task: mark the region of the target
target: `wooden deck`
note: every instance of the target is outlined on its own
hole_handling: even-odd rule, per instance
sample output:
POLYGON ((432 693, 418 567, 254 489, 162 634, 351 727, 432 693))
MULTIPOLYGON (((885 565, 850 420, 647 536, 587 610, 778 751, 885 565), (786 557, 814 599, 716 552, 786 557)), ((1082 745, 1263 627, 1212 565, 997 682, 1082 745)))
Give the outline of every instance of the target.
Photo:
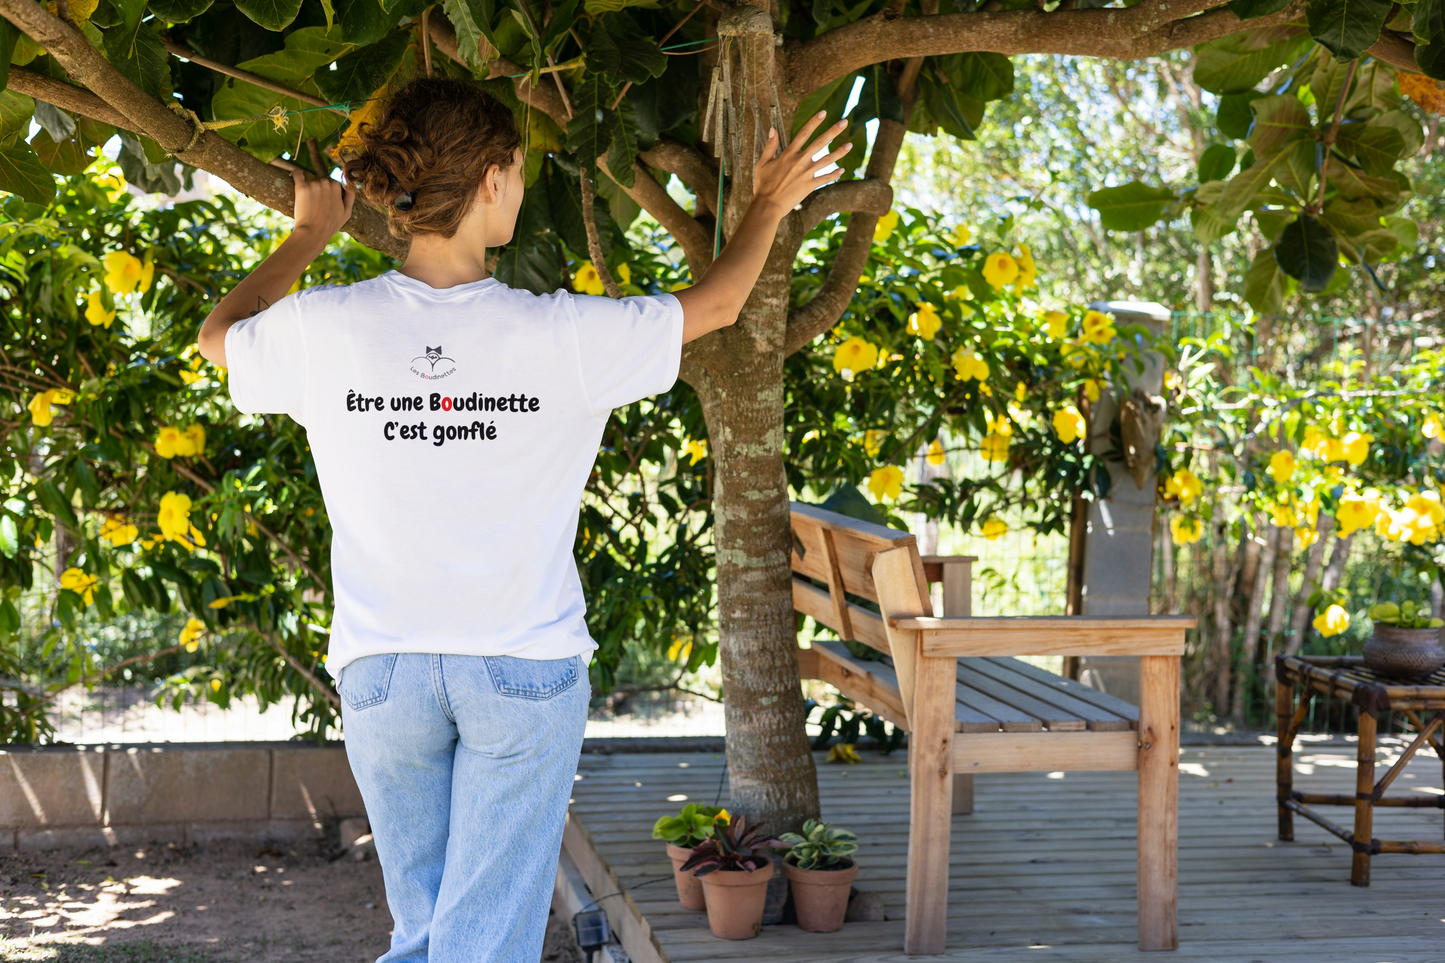
MULTIPOLYGON (((1445 959, 1445 856, 1377 855, 1369 889, 1349 885, 1350 850, 1317 826, 1298 818, 1295 843, 1277 842, 1273 746, 1184 748, 1181 757, 1179 884, 1180 949, 1172 954, 1141 954, 1136 943, 1134 773, 1002 773, 976 777, 976 813, 953 817, 948 952, 937 959, 1095 963, 1132 958, 1209 960, 1215 963, 1437 963, 1445 959)), ((727 790, 721 754, 585 755, 580 764, 566 845, 597 897, 621 884, 628 897, 603 900, 634 963, 743 960, 771 963, 902 961, 904 870, 907 841, 908 789, 904 758, 866 752, 859 766, 827 765, 817 756, 824 817, 861 834, 859 889, 880 893, 886 906, 886 922, 849 924, 837 934, 808 934, 792 926, 766 927, 754 941, 728 942, 710 936, 704 914, 687 912, 677 903, 661 842, 649 838, 653 820, 690 800, 711 803, 727 790)), ((1307 791, 1351 792, 1354 747, 1297 745, 1295 787, 1307 791)), ((1376 833, 1380 838, 1439 839, 1445 831, 1440 810, 1376 810, 1376 833)), ((1421 754, 1400 778, 1400 789, 1441 795, 1441 765, 1436 756, 1421 754)), ((1348 826, 1350 809, 1327 814, 1348 826)))

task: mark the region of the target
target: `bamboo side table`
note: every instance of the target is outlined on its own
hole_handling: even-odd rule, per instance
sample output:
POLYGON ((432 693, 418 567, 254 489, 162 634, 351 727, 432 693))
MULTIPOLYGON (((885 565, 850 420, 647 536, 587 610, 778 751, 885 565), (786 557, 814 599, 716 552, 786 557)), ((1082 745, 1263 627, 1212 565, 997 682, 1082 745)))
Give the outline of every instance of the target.
POLYGON ((1445 809, 1445 795, 1388 796, 1384 793, 1420 748, 1428 743, 1445 765, 1445 748, 1439 735, 1445 720, 1445 668, 1416 683, 1408 684, 1380 676, 1364 666, 1361 657, 1278 656, 1276 660, 1276 707, 1278 731, 1277 790, 1279 839, 1293 841, 1296 812, 1350 844, 1353 854, 1351 884, 1368 887, 1371 856, 1378 853, 1445 854, 1445 842, 1381 840, 1373 838, 1373 811, 1376 806, 1445 809), (1304 793, 1293 790, 1292 747, 1312 699, 1320 693, 1350 700, 1359 710, 1359 737, 1355 794, 1304 793), (1418 734, 1394 765, 1376 782, 1375 775, 1378 713, 1400 711, 1412 724, 1418 734), (1353 833, 1309 808, 1313 806, 1350 806, 1354 808, 1353 833), (1428 722, 1423 721, 1424 712, 1435 713, 1428 722), (1294 688, 1302 690, 1296 705, 1294 688))

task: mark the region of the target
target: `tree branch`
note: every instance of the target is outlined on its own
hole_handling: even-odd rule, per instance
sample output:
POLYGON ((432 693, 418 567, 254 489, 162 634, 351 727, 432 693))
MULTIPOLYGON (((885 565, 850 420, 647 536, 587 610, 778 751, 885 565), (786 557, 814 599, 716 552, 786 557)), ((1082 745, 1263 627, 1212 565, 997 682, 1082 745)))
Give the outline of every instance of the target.
POLYGON ((1382 30, 1378 41, 1367 50, 1368 54, 1402 71, 1419 74, 1420 68, 1415 58, 1415 45, 1409 37, 1387 30, 1382 30))
MULTIPOLYGON (((528 77, 514 77, 514 88, 519 99, 548 115, 565 130, 570 113, 557 91, 547 86, 533 88, 528 77)), ((454 26, 440 11, 433 10, 428 20, 428 27, 432 41, 442 53, 462 66, 470 68, 459 52, 457 35, 454 26)), ((508 77, 525 72, 517 65, 501 56, 490 60, 488 79, 508 77)), ((483 38, 482 59, 486 60, 488 54, 493 52, 483 38)))
POLYGON ((659 139, 652 149, 640 152, 639 157, 651 168, 676 174, 700 201, 699 214, 702 207, 717 215, 717 194, 718 168, 700 151, 684 143, 664 137, 659 139))
POLYGON ((894 192, 887 182, 869 179, 836 182, 816 191, 805 200, 799 213, 799 235, 806 235, 832 214, 848 211, 865 213, 880 217, 890 210, 894 192))
POLYGON ((58 107, 125 130, 136 130, 135 126, 129 119, 89 92, 72 84, 30 71, 23 67, 11 66, 8 87, 34 99, 43 100, 58 107))
MULTIPOLYGON (((700 279, 713 260, 713 239, 702 225, 682 208, 651 175, 647 168, 639 163, 634 163, 634 187, 621 189, 666 229, 683 249, 694 282, 700 279)), ((606 165, 606 157, 598 159, 598 166, 616 181, 617 179, 606 165)))
MULTIPOLYGON (((204 57, 186 48, 167 39, 163 41, 167 50, 174 55, 219 73, 314 106, 325 107, 330 106, 329 102, 319 97, 295 90, 277 82, 243 70, 204 57)), ((339 108, 331 108, 335 112, 346 116, 346 111, 339 108)))
POLYGON ((622 292, 605 261, 596 224, 594 212, 594 190, 592 182, 593 171, 587 166, 582 166, 580 173, 580 189, 582 213, 589 254, 594 268, 602 282, 608 297, 619 300, 622 296, 622 292))
MULTIPOLYGON (((50 14, 45 7, 27 0, 0 0, 0 14, 27 34, 59 62, 72 77, 128 119, 130 128, 145 134, 186 163, 216 175, 259 202, 288 215, 293 214, 294 190, 290 175, 251 156, 211 131, 199 136, 191 120, 167 108, 160 100, 146 93, 115 69, 75 27, 50 14)), ((380 213, 366 204, 357 204, 343 229, 362 243, 397 257, 404 257, 407 245, 391 235, 380 213)))
POLYGON ((291 667, 306 679, 323 697, 335 709, 340 711, 341 705, 339 697, 333 688, 324 683, 292 654, 273 636, 258 629, 258 633, 269 642, 291 667))
POLYGON ((1045 53, 1134 60, 1216 39, 1241 30, 1275 25, 1301 16, 1303 0, 1274 15, 1243 21, 1221 5, 1219 0, 1145 0, 1131 8, 1044 11, 1038 9, 904 17, 890 20, 878 15, 840 27, 789 49, 786 91, 795 103, 820 86, 869 65, 890 60, 965 52, 994 52, 1007 55, 1045 53))

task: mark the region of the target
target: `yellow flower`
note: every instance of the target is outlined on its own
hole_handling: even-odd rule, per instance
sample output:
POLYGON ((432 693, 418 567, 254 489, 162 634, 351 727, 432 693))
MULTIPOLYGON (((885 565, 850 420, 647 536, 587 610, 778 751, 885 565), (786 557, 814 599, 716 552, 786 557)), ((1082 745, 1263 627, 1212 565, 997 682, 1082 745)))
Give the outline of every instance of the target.
POLYGON ((1181 505, 1186 507, 1202 494, 1202 481, 1187 468, 1181 468, 1169 477, 1166 483, 1166 494, 1177 497, 1181 505))
POLYGON ((205 623, 194 617, 190 617, 180 633, 179 641, 186 651, 193 653, 198 650, 200 637, 206 633, 205 623))
POLYGON ((1442 425, 1442 421, 1440 415, 1431 413, 1426 416, 1422 430, 1423 436, 1428 439, 1432 439, 1441 438, 1445 433, 1445 425, 1442 425))
POLYGON ((141 270, 139 281, 137 289, 139 293, 144 293, 148 291, 152 284, 155 271, 154 257, 152 251, 147 251, 141 270))
POLYGON ((1087 430, 1085 420, 1075 405, 1069 405, 1057 410, 1053 416, 1053 425, 1059 440, 1065 444, 1071 444, 1085 436, 1087 430))
POLYGON ((1296 471, 1296 461, 1292 453, 1287 450, 1281 450, 1273 454, 1266 472, 1279 484, 1287 484, 1296 471))
POLYGON ((1011 256, 1004 252, 995 252, 987 257, 982 272, 985 280, 996 290, 1014 282, 1019 276, 1020 270, 1018 262, 1011 256))
POLYGON ((988 462, 1003 462, 1008 460, 1008 455, 1011 439, 1009 435, 998 430, 985 436, 981 444, 981 456, 988 462))
POLYGON ((959 223, 953 230, 949 236, 955 247, 963 247, 968 245, 971 239, 971 232, 967 224, 959 223))
POLYGON ((618 265, 618 267, 615 273, 616 279, 620 284, 631 284, 631 273, 629 264, 623 263, 618 265))
POLYGON ((1183 378, 1178 372, 1171 370, 1165 373, 1164 380, 1165 387, 1170 391, 1174 391, 1180 389, 1183 385, 1183 378))
POLYGON ((961 347, 954 352, 950 362, 954 365, 958 379, 964 381, 975 379, 981 383, 988 379, 990 372, 988 364, 970 347, 961 347))
POLYGON ((1027 394, 1027 386, 1023 381, 1019 381, 1016 385, 1015 392, 1015 399, 1021 403, 1026 400, 1027 394))
POLYGON ((1020 255, 1017 260, 1019 269, 1017 284, 1018 290, 1024 290, 1033 287, 1036 279, 1036 264, 1027 245, 1019 244, 1020 255))
POLYGON ((1326 638, 1341 634, 1348 628, 1350 620, 1348 612, 1342 607, 1337 605, 1331 605, 1323 612, 1317 615, 1312 623, 1314 627, 1321 635, 1326 638))
POLYGON ((731 817, 729 813, 726 809, 721 809, 715 818, 715 822, 720 822, 726 824, 730 824, 731 820, 731 817))
POLYGON ((190 527, 189 517, 192 504, 191 499, 185 494, 172 491, 162 496, 157 517, 158 524, 164 536, 168 538, 182 538, 187 534, 190 527))
POLYGON ((1295 539, 1299 548, 1308 548, 1317 542, 1319 538, 1319 534, 1318 530, 1312 527, 1302 527, 1295 528, 1295 539))
POLYGON ((183 450, 190 448, 190 442, 184 436, 180 429, 174 426, 164 426, 160 429, 154 445, 158 456, 168 459, 187 453, 183 450))
POLYGON ((878 361, 878 348, 861 337, 853 336, 844 341, 835 351, 833 363, 836 372, 841 373, 846 370, 856 373, 868 370, 874 367, 878 361))
POLYGON ((1382 515, 1382 509, 1379 490, 1369 489, 1362 493, 1352 493, 1344 495, 1340 501, 1336 516, 1339 527, 1338 535, 1342 538, 1347 537, 1357 530, 1372 527, 1382 515))
POLYGON ((668 650, 667 656, 670 661, 687 661, 690 657, 692 646, 692 638, 688 636, 679 636, 673 640, 668 650))
POLYGON ((1009 526, 1001 519, 996 516, 992 516, 984 522, 980 530, 982 535, 989 540, 996 540, 1009 532, 1009 526))
POLYGON ((1269 503, 1266 507, 1271 515, 1272 524, 1277 527, 1296 527, 1300 521, 1296 514, 1294 504, 1288 500, 1269 503))
POLYGON ((886 241, 897 227, 900 217, 896 210, 891 210, 879 219, 874 230, 874 242, 880 242, 886 241))
POLYGON ((1095 379, 1086 379, 1083 384, 1083 388, 1085 396, 1091 403, 1098 402, 1100 396, 1101 388, 1100 382, 1095 379))
POLYGON ((868 489, 876 499, 895 499, 901 494, 904 475, 902 469, 896 466, 885 466, 875 470, 870 474, 867 484, 868 489))
POLYGON ((53 405, 69 405, 74 397, 74 393, 69 389, 61 389, 50 389, 37 393, 27 406, 31 416, 33 424, 38 427, 47 427, 53 422, 53 405))
POLYGON ((80 569, 71 567, 63 571, 60 577, 60 587, 80 595, 86 605, 92 604, 94 595, 94 587, 98 580, 96 576, 86 573, 80 569))
POLYGON ((881 449, 882 444, 888 435, 887 431, 879 429, 870 429, 865 432, 863 442, 866 453, 871 457, 876 456, 881 449))
POLYGON ((213 692, 219 692, 222 686, 221 680, 217 679, 212 679, 210 682, 210 686, 213 692))
POLYGON ((930 445, 926 457, 928 463, 936 466, 943 465, 946 461, 946 453, 940 441, 935 438, 930 445))
POLYGON ((1068 315, 1059 311, 1048 311, 1043 314, 1042 318, 1047 335, 1056 340, 1062 340, 1067 334, 1068 315))
POLYGON ((578 269, 573 280, 574 291, 590 295, 605 295, 605 287, 597 270, 590 261, 584 261, 578 269))
POLYGON ((907 331, 931 342, 943 323, 936 308, 932 304, 925 302, 919 302, 917 311, 908 317, 907 331))
POLYGON ((99 534, 99 539, 110 542, 114 547, 120 547, 133 543, 138 537, 138 530, 137 526, 117 517, 108 517, 102 524, 99 534))
POLYGON ((143 278, 144 266, 140 259, 125 251, 111 251, 101 258, 106 269, 105 284, 114 295, 125 295, 135 290, 143 278))
POLYGON ((1082 343, 1091 344, 1105 344, 1114 339, 1117 333, 1110 317, 1102 312, 1091 310, 1084 315, 1082 323, 1083 332, 1080 339, 1082 343))
POLYGON ((1171 538, 1175 545, 1181 546, 1197 542, 1202 535, 1202 526, 1199 520, 1188 516, 1176 515, 1170 519, 1171 538))
POLYGON ((698 462, 707 457, 707 441, 705 440, 688 440, 684 445, 679 457, 684 456, 690 456, 690 465, 696 465, 698 462))
POLYGON ((684 290, 692 286, 690 282, 682 281, 674 282, 669 290, 673 292, 684 290))
MULTIPOLYGON (((111 202, 115 202, 127 194, 126 183, 118 167, 112 166, 109 170, 94 176, 92 182, 104 191, 111 202)), ((97 164, 103 163, 103 160, 97 164)))
POLYGON ((116 312, 105 308, 102 292, 98 289, 90 293, 87 300, 87 306, 84 313, 87 320, 92 326, 99 326, 110 327, 116 316, 116 312))
POLYGON ((1354 432, 1348 432, 1341 441, 1342 455, 1351 467, 1357 467, 1365 461, 1369 454, 1369 446, 1373 439, 1373 435, 1354 432))
POLYGON ((831 746, 825 762, 832 763, 855 764, 861 762, 861 758, 857 752, 854 744, 841 743, 831 746))
POLYGON ((192 456, 203 454, 205 446, 205 429, 200 423, 193 423, 184 431, 183 436, 189 444, 190 451, 182 453, 192 456))

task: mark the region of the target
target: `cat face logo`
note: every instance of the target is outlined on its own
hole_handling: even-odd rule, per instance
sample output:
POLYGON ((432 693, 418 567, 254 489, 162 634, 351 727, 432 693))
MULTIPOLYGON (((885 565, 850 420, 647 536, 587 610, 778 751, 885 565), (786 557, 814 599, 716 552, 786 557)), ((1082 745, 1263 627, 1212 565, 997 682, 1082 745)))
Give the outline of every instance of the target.
POLYGON ((456 364, 454 359, 445 355, 443 347, 439 345, 435 347, 425 346, 425 353, 412 359, 410 370, 419 377, 428 380, 437 380, 448 376, 456 371, 456 364), (448 363, 441 371, 437 371, 438 365, 443 362, 448 363), (421 363, 425 362, 425 368, 421 363))

